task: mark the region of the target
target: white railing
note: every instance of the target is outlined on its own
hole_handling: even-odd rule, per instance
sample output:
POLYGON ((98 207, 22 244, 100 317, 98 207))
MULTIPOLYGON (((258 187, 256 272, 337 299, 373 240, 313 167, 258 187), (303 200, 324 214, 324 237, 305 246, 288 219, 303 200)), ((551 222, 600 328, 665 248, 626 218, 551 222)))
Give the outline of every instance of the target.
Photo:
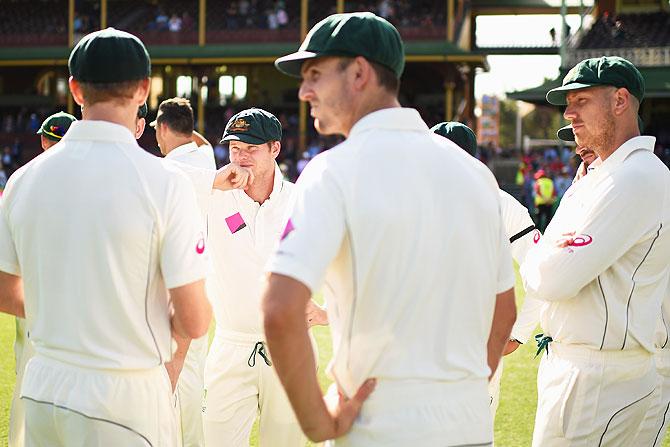
POLYGON ((595 58, 605 56, 619 56, 628 60, 637 66, 642 67, 649 67, 666 66, 670 65, 670 47, 651 47, 647 48, 617 48, 568 50, 567 60, 565 66, 571 67, 583 60, 589 58, 595 58))

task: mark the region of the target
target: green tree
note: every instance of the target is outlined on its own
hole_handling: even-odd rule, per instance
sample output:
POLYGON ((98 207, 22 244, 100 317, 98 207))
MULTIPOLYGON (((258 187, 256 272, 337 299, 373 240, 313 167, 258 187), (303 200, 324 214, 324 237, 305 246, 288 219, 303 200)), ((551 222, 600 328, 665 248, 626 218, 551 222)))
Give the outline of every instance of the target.
POLYGON ((522 133, 534 139, 555 139, 557 130, 564 125, 560 111, 556 107, 548 106, 536 106, 534 110, 527 114, 522 121, 522 133))

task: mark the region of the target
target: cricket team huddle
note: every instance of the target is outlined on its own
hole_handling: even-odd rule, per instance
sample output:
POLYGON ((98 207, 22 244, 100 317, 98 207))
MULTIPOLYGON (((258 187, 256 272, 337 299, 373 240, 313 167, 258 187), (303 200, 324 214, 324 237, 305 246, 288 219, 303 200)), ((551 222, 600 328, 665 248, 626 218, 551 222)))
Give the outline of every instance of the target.
POLYGON ((61 112, 46 119, 39 131, 44 152, 11 175, 0 203, 0 311, 16 316, 16 386, 10 414, 9 446, 246 446, 257 420, 259 446, 304 446, 308 439, 330 446, 491 446, 504 357, 531 339, 536 326, 539 363, 533 446, 661 446, 670 417, 670 171, 653 153, 655 137, 639 135, 638 112, 646 86, 636 66, 617 56, 586 59, 568 71, 561 86, 546 93, 549 103, 563 106, 569 124, 557 136, 575 142, 584 163, 542 235, 521 203, 499 188, 490 170, 475 158, 476 136, 466 125, 448 121, 429 128, 415 109, 400 107, 398 92, 405 61, 403 41, 393 25, 372 13, 333 14, 314 25, 297 51, 274 61, 281 74, 300 78, 299 99, 309 103, 316 130, 323 135, 343 134, 344 142, 310 160, 295 185, 283 178, 275 160, 281 150, 282 127, 275 115, 258 107, 239 111, 226 124, 221 143, 228 146, 231 162, 217 171, 211 144, 194 130, 192 106, 183 98, 163 100, 152 123, 163 158, 150 155, 136 144, 145 129, 151 62, 144 44, 132 34, 109 28, 86 35, 69 54, 70 92, 82 111, 82 120, 61 112), (310 327, 329 324, 334 352, 326 370, 333 383, 324 396, 317 380, 317 349, 310 327), (518 264, 526 295, 522 307, 516 310, 514 261, 518 264), (207 333, 213 316, 216 324, 211 346, 207 333), (322 308, 311 297, 320 291, 326 300, 322 308))

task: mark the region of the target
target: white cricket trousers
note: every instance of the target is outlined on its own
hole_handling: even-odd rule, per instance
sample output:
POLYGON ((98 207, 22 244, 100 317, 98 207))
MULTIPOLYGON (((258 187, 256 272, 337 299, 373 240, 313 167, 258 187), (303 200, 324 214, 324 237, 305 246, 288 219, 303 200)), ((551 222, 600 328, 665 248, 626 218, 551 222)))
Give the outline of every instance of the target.
POLYGON ((268 365, 262 354, 271 362, 267 347, 263 343, 263 335, 217 330, 208 353, 205 370, 205 404, 203 416, 206 447, 248 447, 250 433, 257 416, 260 411, 259 428, 259 447, 303 447, 306 441, 284 390, 272 366, 268 365))
POLYGON ((500 399, 500 389, 501 379, 503 371, 503 358, 501 357, 500 361, 496 370, 488 384, 488 390, 490 401, 490 410, 492 418, 495 420, 495 418, 500 399))
MULTIPOLYGON (((330 447, 435 447, 466 446, 486 447, 491 446, 493 441, 493 427, 489 404, 490 400, 487 390, 487 380, 483 379, 448 382, 416 381, 391 381, 378 379, 376 387, 364 404, 358 418, 354 422, 351 431, 344 436, 326 443, 330 447)), ((328 398, 334 398, 337 392, 334 386, 330 388, 328 398)))
POLYGON ((583 347, 552 342, 549 346, 549 352, 543 356, 538 372, 538 401, 532 447, 578 447, 633 446, 633 440, 646 413, 652 402, 657 376, 652 354, 642 349, 619 351, 599 351, 583 347))
POLYGON ((204 370, 208 344, 208 334, 200 338, 192 340, 186 355, 183 368, 180 374, 177 384, 178 407, 180 423, 179 430, 183 447, 201 447, 205 445, 202 416, 204 392, 204 370))
POLYGON ((646 414, 635 441, 633 445, 649 447, 660 447, 663 443, 670 421, 670 349, 659 349, 654 356, 655 363, 658 374, 656 388, 654 392, 652 404, 646 414))
POLYGON ((177 440, 174 413, 171 403, 172 396, 170 382, 164 366, 158 366, 152 369, 124 372, 81 368, 37 355, 28 362, 22 388, 22 398, 25 404, 26 416, 26 434, 25 445, 29 447, 97 447, 110 446, 139 447, 175 447, 177 440))
POLYGON ((25 320, 20 318, 16 318, 15 365, 16 381, 11 403, 8 439, 8 447, 23 447, 25 444, 25 407, 24 402, 20 399, 22 382, 26 364, 34 355, 34 350, 31 342, 28 338, 25 320))

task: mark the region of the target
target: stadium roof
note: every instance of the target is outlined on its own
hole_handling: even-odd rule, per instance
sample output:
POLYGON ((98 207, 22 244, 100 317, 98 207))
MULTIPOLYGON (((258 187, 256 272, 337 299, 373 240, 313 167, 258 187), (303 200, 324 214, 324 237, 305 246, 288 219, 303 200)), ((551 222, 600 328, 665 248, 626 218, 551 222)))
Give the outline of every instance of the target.
MULTIPOLYGON (((202 47, 195 45, 158 45, 147 47, 154 64, 195 64, 238 63, 270 63, 280 56, 295 51, 298 43, 283 43, 206 45, 202 47)), ((485 66, 486 62, 485 55, 466 51, 454 44, 443 40, 432 41, 410 41, 405 44, 407 58, 408 62, 469 62, 485 66)), ((11 48, 0 48, 0 66, 45 66, 66 65, 70 50, 66 47, 13 47, 11 48)))
MULTIPOLYGON (((670 98, 670 67, 641 67, 639 69, 645 80, 646 87, 645 92, 645 98, 670 98)), ((529 89, 507 93, 508 98, 519 100, 532 103, 539 105, 550 105, 546 100, 546 93, 551 89, 562 85, 563 73, 555 79, 546 80, 542 85, 529 89)))
MULTIPOLYGON (((556 13, 560 12, 562 0, 472 0, 472 7, 475 14, 537 14, 556 13)), ((566 0, 566 5, 570 13, 578 13, 580 8, 580 3, 583 8, 589 8, 594 6, 595 0, 566 0)))

